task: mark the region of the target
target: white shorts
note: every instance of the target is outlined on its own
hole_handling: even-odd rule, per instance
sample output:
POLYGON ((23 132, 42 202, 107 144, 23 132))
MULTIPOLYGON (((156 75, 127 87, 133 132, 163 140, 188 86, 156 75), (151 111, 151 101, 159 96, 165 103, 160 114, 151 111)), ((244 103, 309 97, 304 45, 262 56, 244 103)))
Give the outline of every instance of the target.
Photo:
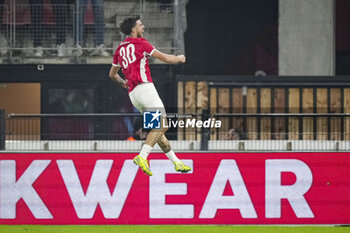
POLYGON ((135 108, 136 108, 142 113, 145 111, 156 111, 158 110, 164 114, 165 114, 165 109, 162 101, 159 96, 157 91, 153 83, 143 83, 138 85, 129 93, 129 95, 130 99, 135 108))

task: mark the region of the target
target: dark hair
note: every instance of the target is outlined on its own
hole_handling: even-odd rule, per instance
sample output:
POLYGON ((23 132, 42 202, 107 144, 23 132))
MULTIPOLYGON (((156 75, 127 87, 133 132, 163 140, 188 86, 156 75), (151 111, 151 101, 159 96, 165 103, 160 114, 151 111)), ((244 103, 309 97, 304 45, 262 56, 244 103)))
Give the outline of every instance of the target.
POLYGON ((136 15, 136 16, 131 17, 124 19, 124 20, 120 25, 121 32, 126 35, 130 35, 132 31, 132 28, 136 25, 136 21, 140 19, 140 16, 136 15))

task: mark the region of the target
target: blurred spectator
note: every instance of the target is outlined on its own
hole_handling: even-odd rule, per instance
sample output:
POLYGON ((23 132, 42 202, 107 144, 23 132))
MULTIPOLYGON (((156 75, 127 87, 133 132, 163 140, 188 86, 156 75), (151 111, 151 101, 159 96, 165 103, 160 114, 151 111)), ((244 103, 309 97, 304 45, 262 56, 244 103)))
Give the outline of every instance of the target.
POLYGON ((3 32, 5 29, 5 28, 3 24, 3 18, 4 4, 4 0, 0 0, 0 55, 3 56, 7 53, 7 41, 5 37, 6 33, 7 32, 3 33, 3 32))
POLYGON ((159 0, 160 6, 160 11, 162 12, 169 13, 173 13, 172 4, 173 4, 173 0, 159 0))
MULTIPOLYGON (((94 20, 94 42, 95 48, 91 55, 94 56, 109 56, 109 52, 105 51, 104 40, 104 0, 91 0, 92 7, 94 20)), ((77 24, 75 28, 79 31, 75 35, 76 46, 78 51, 78 55, 82 53, 79 51, 84 43, 83 37, 83 33, 85 24, 85 13, 87 9, 88 0, 76 0, 75 3, 77 9, 79 9, 79 13, 77 19, 77 24)))
MULTIPOLYGON (((30 9, 32 22, 33 38, 33 44, 35 49, 34 54, 35 57, 43 57, 43 45, 42 47, 44 33, 43 28, 43 8, 44 0, 30 0, 30 9)), ((56 37, 57 53, 58 57, 63 57, 65 54, 65 42, 66 38, 65 17, 66 12, 65 7, 66 0, 51 0, 51 4, 52 4, 56 22, 55 30, 56 32, 56 37)))
POLYGON ((136 118, 133 125, 134 129, 134 131, 133 135, 126 139, 129 141, 141 140, 145 140, 148 134, 148 132, 147 131, 143 129, 142 124, 142 119, 140 118, 136 118))
POLYGON ((227 132, 225 136, 225 140, 239 140, 243 139, 242 133, 238 130, 233 128, 231 129, 227 132))
POLYGON ((0 22, 1 26, 3 22, 3 14, 4 0, 0 0, 0 22))

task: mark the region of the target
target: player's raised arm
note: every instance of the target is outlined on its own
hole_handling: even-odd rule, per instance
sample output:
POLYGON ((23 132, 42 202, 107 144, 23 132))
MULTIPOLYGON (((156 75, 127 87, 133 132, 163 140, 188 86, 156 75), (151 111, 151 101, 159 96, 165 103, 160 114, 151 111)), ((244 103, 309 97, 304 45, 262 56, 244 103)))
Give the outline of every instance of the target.
POLYGON ((152 53, 152 57, 154 57, 166 63, 172 64, 181 63, 185 63, 186 59, 187 58, 183 55, 179 55, 175 56, 176 55, 166 54, 161 52, 157 50, 156 50, 152 53))

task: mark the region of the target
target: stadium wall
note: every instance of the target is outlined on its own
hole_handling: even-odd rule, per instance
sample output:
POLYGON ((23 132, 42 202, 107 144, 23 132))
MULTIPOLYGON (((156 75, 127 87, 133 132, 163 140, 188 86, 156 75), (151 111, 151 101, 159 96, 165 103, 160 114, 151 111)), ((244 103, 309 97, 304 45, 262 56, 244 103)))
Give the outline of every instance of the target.
POLYGON ((350 224, 350 191, 348 179, 350 164, 350 153, 302 153, 218 153, 182 153, 180 158, 192 167, 192 171, 186 174, 175 173, 173 166, 162 154, 155 153, 151 155, 150 164, 153 173, 151 177, 144 174, 131 162, 134 154, 126 153, 26 153, 0 154, 0 224, 59 224, 176 224, 330 224, 350 224))
POLYGON ((278 8, 279 0, 266 0, 262 1, 256 0, 222 0, 218 3, 208 0, 202 0, 200 1, 189 1, 186 8, 187 20, 187 30, 185 34, 185 49, 187 60, 185 66, 184 74, 199 75, 252 75, 257 74, 274 75, 278 75, 278 8))
POLYGON ((278 74, 283 76, 288 75, 335 75, 335 1, 325 0, 309 0, 301 1, 279 0, 279 30, 278 34, 279 48, 278 50, 279 70, 278 74))

